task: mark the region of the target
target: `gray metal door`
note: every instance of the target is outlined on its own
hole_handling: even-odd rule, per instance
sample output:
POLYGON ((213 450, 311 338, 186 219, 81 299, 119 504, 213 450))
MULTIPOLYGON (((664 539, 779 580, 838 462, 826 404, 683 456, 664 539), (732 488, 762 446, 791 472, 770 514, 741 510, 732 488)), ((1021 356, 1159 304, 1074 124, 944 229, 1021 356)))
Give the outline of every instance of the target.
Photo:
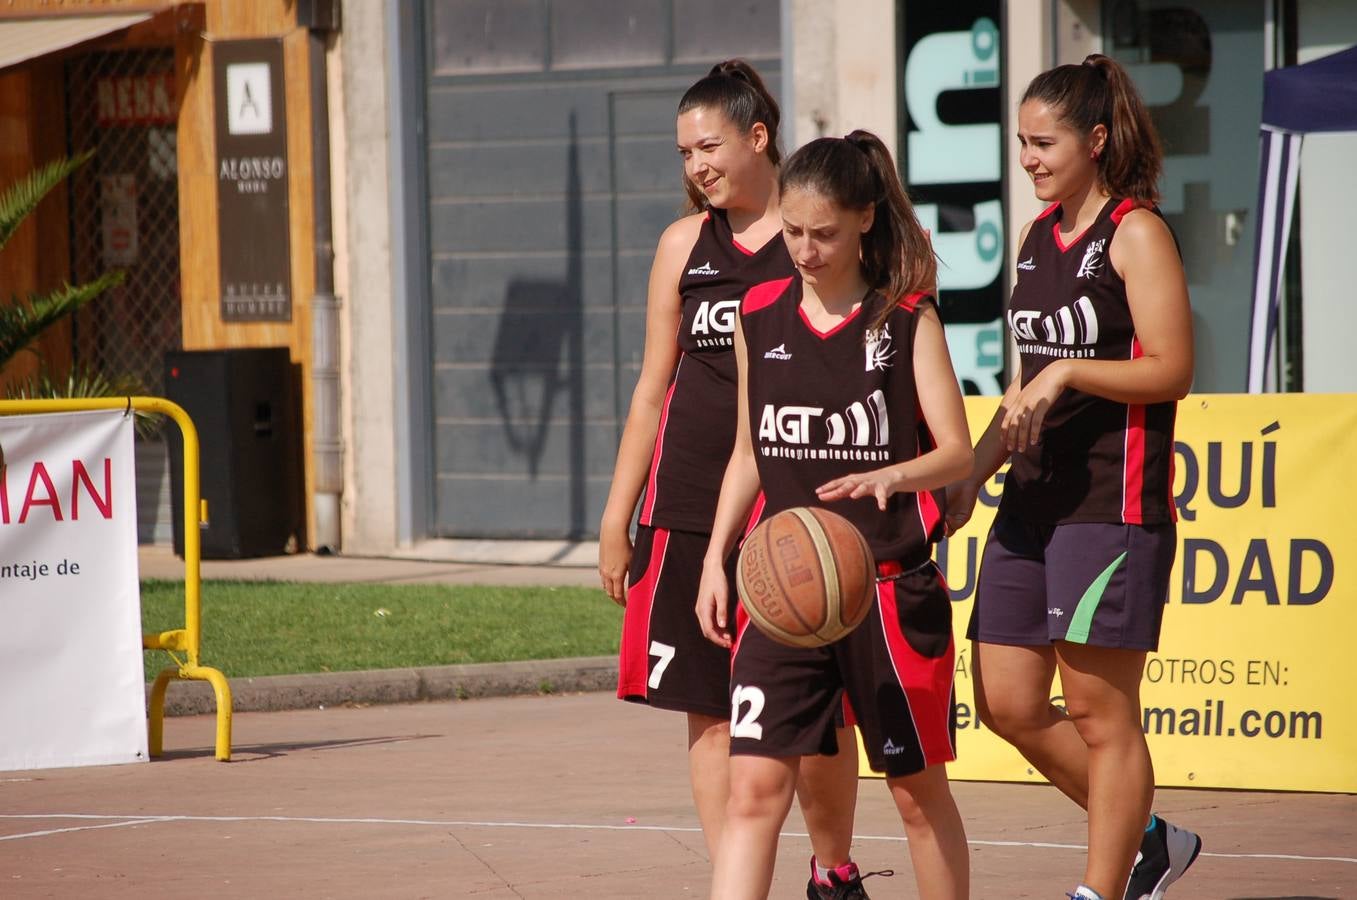
POLYGON ((426 6, 428 218, 430 252, 434 531, 438 537, 583 538, 595 535, 610 479, 621 424, 641 362, 647 278, 654 245, 665 226, 682 212, 681 168, 674 146, 674 114, 681 92, 717 60, 740 52, 769 74, 776 68, 777 0, 748 3, 732 18, 736 34, 692 34, 673 23, 719 6, 709 0, 545 0, 443 0, 426 6))

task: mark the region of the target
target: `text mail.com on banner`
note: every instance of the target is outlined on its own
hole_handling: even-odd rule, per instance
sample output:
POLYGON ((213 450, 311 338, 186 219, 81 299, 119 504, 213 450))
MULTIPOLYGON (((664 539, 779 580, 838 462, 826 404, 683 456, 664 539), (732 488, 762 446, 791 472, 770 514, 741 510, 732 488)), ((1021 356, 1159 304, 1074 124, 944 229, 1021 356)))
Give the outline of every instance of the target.
POLYGON ((139 600, 132 417, 119 410, 0 417, 0 448, 4 453, 0 479, 0 771, 145 761, 148 744, 139 600))
MULTIPOLYGON (((1159 786, 1357 792, 1357 707, 1347 687, 1352 638, 1357 632, 1357 582, 1351 564, 1357 557, 1357 534, 1348 517, 1357 505, 1357 395, 1191 395, 1178 405, 1174 490, 1178 512, 1178 550, 1159 650, 1148 656, 1142 687, 1143 717, 1159 786)), ((980 557, 1001 491, 1002 473, 986 487, 970 524, 939 548, 938 557, 953 592, 957 659, 958 760, 948 770, 959 779, 1041 781, 1014 749, 981 725, 974 708, 970 645, 964 637, 973 602, 980 557)), ((984 430, 998 404, 994 398, 967 398, 967 414, 974 437, 984 430)))

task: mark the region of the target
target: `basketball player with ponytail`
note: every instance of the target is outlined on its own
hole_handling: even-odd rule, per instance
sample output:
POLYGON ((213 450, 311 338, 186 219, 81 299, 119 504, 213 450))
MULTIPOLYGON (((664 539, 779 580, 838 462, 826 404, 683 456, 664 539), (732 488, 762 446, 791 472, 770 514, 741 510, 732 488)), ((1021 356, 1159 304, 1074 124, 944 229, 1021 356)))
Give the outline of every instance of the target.
POLYGON ((969 637, 975 642, 973 675, 980 718, 1088 813, 1088 853, 1083 881, 1070 896, 1088 900, 1158 900, 1197 857, 1201 839, 1152 815, 1153 770, 1143 730, 1139 690, 1146 653, 1157 648, 1176 545, 1174 505, 1171 496, 1175 410, 1193 380, 1193 336, 1187 284, 1174 237, 1155 204, 1162 152, 1146 108, 1121 65, 1096 53, 1079 65, 1063 65, 1037 76, 1024 93, 1017 120, 1022 163, 1047 209, 1023 230, 1008 318, 1022 366, 977 447, 972 474, 948 490, 948 533, 969 520, 980 486, 1010 459, 1001 504, 984 552, 969 637), (1049 703, 1054 672, 1061 675, 1064 711, 1049 703))
MULTIPOLYGON (((678 107, 677 142, 684 166, 684 184, 694 213, 671 224, 660 239, 650 275, 644 357, 617 456, 614 477, 600 527, 600 574, 605 591, 625 609, 620 655, 618 697, 686 714, 691 786, 707 846, 714 855, 726 806, 729 762, 729 651, 705 641, 692 614, 725 462, 734 443, 736 427, 736 375, 733 348, 734 319, 739 302, 751 285, 791 274, 793 267, 781 237, 778 207, 778 107, 755 70, 740 59, 720 63, 686 91, 678 107), (634 548, 629 531, 639 499, 641 513, 634 548)), ((843 728, 844 752, 808 763, 798 789, 814 853, 829 866, 848 867, 857 785, 857 757, 852 728, 843 728)))
MULTIPOLYGON (((836 751, 834 716, 847 695, 873 769, 883 772, 902 818, 921 899, 955 900, 968 896, 968 854, 963 823, 951 794, 944 764, 955 757, 951 696, 954 660, 949 593, 929 555, 942 533, 941 488, 970 470, 972 455, 962 400, 935 305, 936 262, 885 147, 875 135, 857 130, 843 139, 821 138, 796 151, 780 173, 782 231, 797 273, 753 287, 744 298, 734 341, 739 380, 739 430, 722 485, 696 609, 705 634, 721 647, 733 646, 730 798, 710 896, 719 900, 765 898, 770 888, 780 827, 788 813, 799 768, 816 754, 836 751), (818 648, 795 648, 773 642, 743 616, 730 620, 725 563, 761 490, 765 517, 792 507, 820 506, 845 516, 865 537, 879 566, 875 601, 864 623, 837 642, 818 648)), ((859 891, 859 873, 828 871, 826 881, 859 891)))

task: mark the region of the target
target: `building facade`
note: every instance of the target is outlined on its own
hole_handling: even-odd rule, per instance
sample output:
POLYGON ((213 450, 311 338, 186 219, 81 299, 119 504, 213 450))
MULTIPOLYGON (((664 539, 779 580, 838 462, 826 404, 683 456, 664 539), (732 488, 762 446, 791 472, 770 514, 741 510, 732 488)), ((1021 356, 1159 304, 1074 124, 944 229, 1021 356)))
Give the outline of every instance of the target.
MULTIPOLYGON (((6 179, 59 151, 97 145, 96 164, 0 257, 7 283, 34 288, 111 266, 136 266, 126 288, 45 341, 47 358, 138 371, 155 390, 166 350, 287 346, 296 371, 304 504, 297 547, 452 557, 558 558, 595 534, 642 349, 646 277, 657 235, 683 208, 679 161, 673 151, 673 112, 683 89, 723 57, 751 59, 783 101, 783 148, 866 126, 891 144, 942 260, 942 307, 958 372, 969 393, 998 393, 1009 369, 1001 315, 1020 228, 1038 211, 1012 135, 1020 91, 1041 70, 1100 50, 1125 62, 1150 105, 1167 147, 1162 207, 1181 240, 1197 320, 1197 392, 1244 390, 1256 217, 1262 72, 1357 44, 1357 10, 1342 0, 969 0, 940 5, 902 0, 391 0, 376 2, 141 3, 14 0, 0 16, 0 47, 17 26, 105 17, 108 30, 43 53, 0 57, 0 103, 8 127, 0 167, 6 179), (281 62, 282 151, 229 154, 220 119, 233 113, 224 70, 267 50, 281 62), (273 176, 233 164, 282 155, 287 176, 263 230, 286 289, 234 288, 222 268, 263 263, 265 250, 238 251, 252 230, 233 227, 220 192, 273 176)), ((1347 296, 1343 216, 1357 195, 1343 162, 1357 149, 1357 135, 1306 138, 1277 376, 1287 389, 1354 391, 1357 383, 1341 352, 1357 329, 1347 296)), ((148 511, 164 492, 164 473, 144 476, 148 511)), ((164 450, 147 444, 144 469, 164 468, 164 450)), ((150 512, 143 539, 165 540, 165 527, 150 512)))

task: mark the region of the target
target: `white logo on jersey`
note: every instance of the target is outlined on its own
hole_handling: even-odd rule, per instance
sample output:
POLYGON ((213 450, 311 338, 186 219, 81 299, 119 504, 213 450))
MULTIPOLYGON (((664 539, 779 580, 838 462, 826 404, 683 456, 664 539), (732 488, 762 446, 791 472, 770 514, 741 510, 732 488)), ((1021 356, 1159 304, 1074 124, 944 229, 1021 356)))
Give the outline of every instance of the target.
POLYGON ((793 355, 785 350, 785 342, 765 352, 764 359, 790 360, 793 355))
POLYGON ((1076 278, 1093 278, 1097 276, 1104 264, 1103 254, 1107 239, 1103 238, 1089 243, 1085 250, 1083 258, 1076 274, 1076 278))
POLYGON ((868 330, 866 334, 865 357, 865 371, 884 370, 892 365, 890 361, 895 354, 892 343, 889 325, 885 324, 880 330, 868 330))
POLYGON ((866 400, 853 402, 843 411, 823 415, 824 410, 818 407, 765 405, 760 416, 757 440, 766 445, 761 452, 766 456, 800 459, 847 459, 869 461, 886 461, 889 457, 890 428, 884 393, 878 388, 866 400), (812 423, 823 420, 823 428, 812 428, 812 423), (823 445, 817 449, 813 444, 823 445))
POLYGON ((1034 261, 1034 257, 1029 257, 1028 259, 1019 262, 1016 267, 1018 270, 1027 271, 1036 271, 1036 265, 1034 261))
POLYGON ((723 334, 733 334, 740 300, 724 300, 722 301, 702 301, 694 316, 691 331, 693 335, 706 334, 713 330, 723 334))
POLYGON ((901 754, 905 752, 905 748, 894 745, 893 741, 889 737, 883 746, 883 751, 884 755, 892 756, 901 754))
POLYGON ((694 268, 690 268, 687 272, 688 275, 700 275, 713 276, 719 274, 719 270, 711 268, 709 260, 700 266, 694 268))
POLYGON ((1064 610, 1058 607, 1052 607, 1048 609, 1048 615, 1056 617, 1058 619, 1064 616, 1064 610))
POLYGON ((1088 296, 1082 296, 1072 305, 1063 306, 1053 315, 1043 317, 1039 311, 1029 310, 1009 310, 1009 325, 1019 343, 1019 352, 1031 352, 1045 355, 1091 357, 1096 353, 1091 348, 1068 352, 1052 352, 1048 349, 1039 347, 1040 343, 1089 348, 1098 342, 1099 326, 1095 309, 1088 296), (1040 336, 1037 331, 1039 321, 1041 330, 1040 336))
POLYGON ((772 443, 782 442, 794 444, 804 444, 809 443, 810 419, 821 415, 824 408, 803 406, 789 406, 777 408, 768 403, 764 408, 760 421, 759 438, 772 443))

